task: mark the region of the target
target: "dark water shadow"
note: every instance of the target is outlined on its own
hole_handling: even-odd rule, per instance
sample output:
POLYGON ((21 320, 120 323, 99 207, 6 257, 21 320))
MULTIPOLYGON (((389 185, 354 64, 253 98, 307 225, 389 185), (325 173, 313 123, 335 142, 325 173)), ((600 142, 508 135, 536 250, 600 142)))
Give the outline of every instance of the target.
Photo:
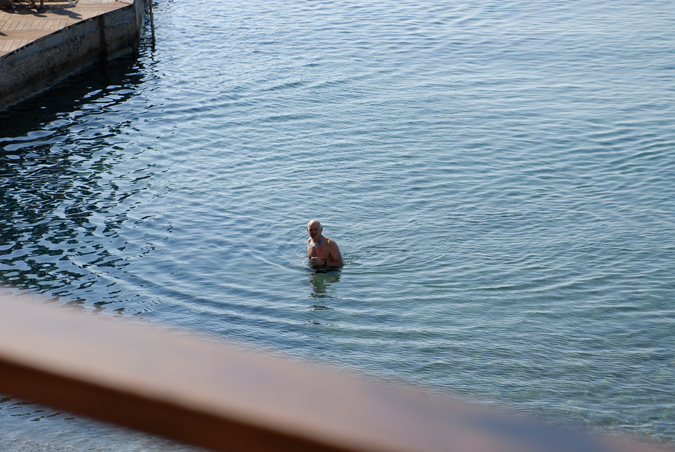
POLYGON ((110 95, 114 91, 120 91, 119 95, 115 101, 116 105, 122 103, 137 94, 137 88, 142 85, 146 76, 146 71, 143 63, 138 54, 133 54, 95 65, 70 77, 48 89, 18 103, 0 112, 0 153, 2 152, 3 138, 23 136, 41 128, 58 118, 61 114, 80 110, 83 106, 110 95), (120 86, 127 89, 121 91, 120 86))
POLYGON ((104 218, 105 228, 99 232, 111 238, 126 220, 125 211, 116 207, 141 189, 130 190, 109 182, 106 176, 118 162, 117 137, 132 125, 123 104, 141 93, 148 75, 138 55, 131 55, 99 65, 69 78, 51 89, 0 112, 0 284, 37 291, 42 293, 70 287, 89 287, 97 281, 96 273, 85 270, 87 265, 117 267, 121 265, 102 244, 91 239, 97 227, 91 219, 95 217, 104 218), (70 258, 88 255, 85 267, 71 263, 70 258))

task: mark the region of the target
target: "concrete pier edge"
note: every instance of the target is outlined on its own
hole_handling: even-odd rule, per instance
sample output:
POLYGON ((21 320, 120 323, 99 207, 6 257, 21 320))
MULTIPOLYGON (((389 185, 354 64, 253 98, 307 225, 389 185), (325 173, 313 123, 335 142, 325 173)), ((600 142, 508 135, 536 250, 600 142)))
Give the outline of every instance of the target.
POLYGON ((93 17, 78 22, 47 35, 0 57, 0 110, 4 110, 28 98, 42 93, 63 80, 96 64, 128 54, 138 49, 145 16, 146 6, 150 0, 133 0, 127 6, 93 17))

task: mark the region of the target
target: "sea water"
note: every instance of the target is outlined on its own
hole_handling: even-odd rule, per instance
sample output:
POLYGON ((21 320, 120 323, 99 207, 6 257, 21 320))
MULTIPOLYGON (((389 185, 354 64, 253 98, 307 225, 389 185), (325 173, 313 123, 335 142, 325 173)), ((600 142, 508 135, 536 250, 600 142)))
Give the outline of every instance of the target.
MULTIPOLYGON (((432 0, 184 2, 160 1, 155 6, 157 45, 74 78, 52 90, 0 114, 0 281, 10 293, 29 292, 94 313, 184 328, 219 339, 241 342, 385 379, 408 382, 484 403, 495 403, 568 424, 675 443, 675 9, 669 0, 445 2, 432 0), (322 221, 325 235, 339 243, 346 265, 337 275, 307 272, 305 224, 314 217, 322 221)), ((3 449, 44 448, 51 450, 183 450, 171 442, 91 422, 72 415, 7 397, 0 400, 0 443, 3 449)))

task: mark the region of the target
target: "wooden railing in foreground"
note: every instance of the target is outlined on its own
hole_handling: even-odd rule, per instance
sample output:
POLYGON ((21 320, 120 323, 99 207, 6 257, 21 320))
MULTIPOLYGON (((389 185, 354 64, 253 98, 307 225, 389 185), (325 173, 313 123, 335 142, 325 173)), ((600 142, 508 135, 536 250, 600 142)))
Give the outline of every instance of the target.
POLYGON ((499 414, 456 401, 420 396, 414 392, 382 385, 290 360, 285 360, 185 334, 177 334, 123 321, 82 314, 24 301, 0 297, 0 392, 215 450, 256 452, 285 451, 417 452, 544 451, 646 451, 655 449, 647 446, 603 440, 526 421, 514 415, 499 414))

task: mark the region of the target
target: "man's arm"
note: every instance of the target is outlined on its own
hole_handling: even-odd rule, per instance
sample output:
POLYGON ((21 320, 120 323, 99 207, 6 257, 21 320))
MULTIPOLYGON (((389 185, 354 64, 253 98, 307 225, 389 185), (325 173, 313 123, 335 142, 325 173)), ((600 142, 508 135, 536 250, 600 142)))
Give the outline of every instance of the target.
POLYGON ((335 242, 331 240, 328 244, 329 258, 325 265, 335 267, 343 267, 343 260, 338 246, 335 242))

